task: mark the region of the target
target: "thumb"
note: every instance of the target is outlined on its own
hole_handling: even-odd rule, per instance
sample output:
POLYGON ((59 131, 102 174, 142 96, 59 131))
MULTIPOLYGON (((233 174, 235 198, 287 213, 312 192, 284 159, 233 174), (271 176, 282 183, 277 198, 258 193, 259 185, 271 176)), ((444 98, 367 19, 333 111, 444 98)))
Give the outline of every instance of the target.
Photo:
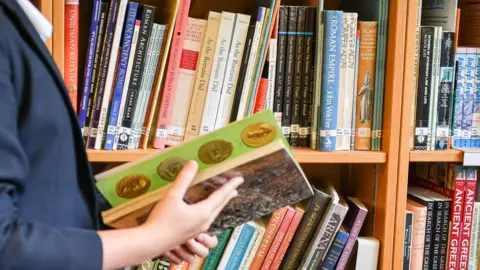
POLYGON ((192 183, 195 177, 196 173, 198 169, 198 164, 194 161, 188 161, 184 166, 180 172, 177 176, 174 182, 170 188, 168 192, 169 195, 173 197, 178 197, 183 199, 184 196, 191 183, 192 183))

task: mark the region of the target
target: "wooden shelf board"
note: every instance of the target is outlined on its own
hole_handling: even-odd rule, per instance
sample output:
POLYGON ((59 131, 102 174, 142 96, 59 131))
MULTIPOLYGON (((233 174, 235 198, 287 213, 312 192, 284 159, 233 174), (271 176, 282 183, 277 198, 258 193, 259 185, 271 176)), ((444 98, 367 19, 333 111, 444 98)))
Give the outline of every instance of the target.
MULTIPOLYGON (((306 149, 294 149, 293 151, 296 158, 299 163, 362 163, 364 164, 369 163, 371 164, 386 163, 386 153, 378 151, 355 151, 333 152, 322 152, 304 148, 306 149)), ((96 150, 87 150, 88 156, 90 162, 129 162, 155 153, 162 150, 150 149, 145 150, 132 150, 118 151, 96 150)))
POLYGON ((410 162, 463 162, 463 152, 456 150, 449 150, 445 151, 410 151, 410 162))

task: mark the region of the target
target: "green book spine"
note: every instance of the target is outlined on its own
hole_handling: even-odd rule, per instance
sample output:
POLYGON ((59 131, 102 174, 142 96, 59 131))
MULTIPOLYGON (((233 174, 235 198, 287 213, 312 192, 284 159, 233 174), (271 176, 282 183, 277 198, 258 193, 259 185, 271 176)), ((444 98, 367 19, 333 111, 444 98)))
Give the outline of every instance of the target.
POLYGON ((218 245, 210 251, 209 255, 208 256, 202 269, 203 270, 212 270, 216 269, 217 265, 218 265, 223 254, 223 252, 226 246, 232 232, 232 229, 230 229, 218 235, 217 234, 218 241, 218 245))

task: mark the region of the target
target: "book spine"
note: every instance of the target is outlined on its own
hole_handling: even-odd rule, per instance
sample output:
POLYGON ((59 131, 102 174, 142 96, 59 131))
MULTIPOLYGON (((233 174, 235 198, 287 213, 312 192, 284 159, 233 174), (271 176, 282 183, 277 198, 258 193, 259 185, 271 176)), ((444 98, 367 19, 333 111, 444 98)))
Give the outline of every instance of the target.
POLYGON ((234 228, 232 233, 224 250, 220 260, 216 269, 226 269, 227 264, 231 256, 232 255, 236 245, 239 240, 242 231, 245 224, 240 225, 234 228))
POLYGON ((271 265, 270 269, 275 270, 279 269, 289 247, 296 232, 305 213, 303 209, 297 208, 294 215, 293 219, 288 228, 285 236, 273 261, 272 265, 271 265))
POLYGON ((265 110, 269 110, 273 112, 275 85, 275 79, 277 50, 277 38, 271 38, 267 56, 268 68, 268 84, 267 97, 265 106, 265 110))
POLYGON ((440 265, 439 269, 446 269, 447 260, 448 242, 448 236, 450 227, 451 205, 451 200, 445 200, 444 204, 442 220, 441 238, 440 243, 440 265))
POLYGON ((337 120, 338 94, 339 84, 341 47, 342 23, 343 11, 326 11, 325 16, 325 34, 324 59, 328 59, 328 61, 324 61, 323 68, 326 72, 323 72, 321 98, 321 108, 320 146, 320 150, 325 151, 334 151, 336 144, 337 120))
POLYGON ((476 190, 477 172, 478 168, 468 167, 466 169, 467 172, 466 177, 464 199, 464 204, 462 221, 461 244, 459 267, 460 270, 468 270, 468 265, 470 250, 471 235, 473 214, 475 197, 476 190))
POLYGON ((430 260, 430 264, 432 267, 432 269, 436 269, 434 270, 440 269, 440 260, 441 252, 440 250, 441 246, 442 228, 443 224, 442 223, 443 219, 444 203, 443 201, 436 201, 435 203, 434 222, 432 242, 432 255, 430 260))
POLYGON ((280 127, 282 124, 283 104, 283 101, 285 85, 285 70, 287 55, 286 56, 287 48, 287 41, 288 23, 289 19, 288 16, 289 12, 287 6, 280 6, 279 10, 278 19, 278 40, 276 73, 275 80, 275 95, 273 109, 274 115, 280 127))
POLYGON ((312 115, 311 132, 311 136, 310 147, 313 149, 319 149, 320 141, 320 128, 321 124, 320 109, 321 98, 322 82, 323 53, 324 25, 324 14, 323 9, 319 9, 317 13, 316 34, 315 44, 315 48, 314 83, 314 87, 312 101, 312 115))
POLYGON ((450 119, 451 118, 450 114, 452 101, 454 78, 454 68, 455 62, 453 44, 454 36, 454 32, 443 32, 441 51, 440 85, 438 91, 438 101, 437 120, 437 124, 435 146, 435 150, 448 150, 448 143, 450 119))
POLYGON ((94 110, 94 106, 98 90, 98 79, 101 68, 101 62, 103 53, 104 45, 103 47, 106 31, 106 27, 108 12, 108 4, 103 2, 102 2, 101 6, 100 17, 98 27, 98 34, 93 64, 91 80, 89 88, 87 108, 86 110, 84 131, 83 135, 86 146, 88 146, 88 140, 90 133, 90 129, 92 122, 92 118, 94 110))
POLYGON ((315 12, 315 8, 311 7, 307 7, 306 14, 305 46, 305 53, 303 67, 304 72, 303 75, 303 83, 301 101, 300 130, 299 128, 299 147, 308 147, 310 143, 311 125, 312 118, 311 103, 313 92, 313 78, 314 48, 315 12))
POLYGON ((211 12, 210 11, 205 35, 200 53, 198 71, 195 78, 195 84, 193 90, 191 102, 187 120, 185 136, 185 141, 188 141, 198 136, 204 107, 207 90, 210 78, 210 72, 212 67, 219 27, 220 27, 221 13, 211 12))
POLYGON ((210 250, 209 255, 208 255, 204 264, 202 270, 206 270, 215 269, 219 263, 223 253, 231 234, 232 234, 232 230, 230 229, 218 235, 217 236, 218 243, 216 247, 210 250))
POLYGON ((414 216, 413 212, 406 212, 405 221, 405 228, 404 241, 403 262, 403 270, 409 270, 410 268, 411 262, 412 244, 412 240, 413 220, 414 216))
POLYGON ((275 237, 278 231, 287 212, 288 208, 289 207, 285 207, 275 211, 272 215, 266 228, 265 233, 262 239, 261 243, 250 267, 250 270, 257 270, 261 268, 269 251, 275 237))
POLYGON ((247 248, 249 244, 252 239, 253 234, 255 231, 255 226, 251 223, 246 223, 243 227, 242 231, 234 248, 226 266, 226 269, 239 269, 239 267, 242 261, 245 254, 247 248))
POLYGON ((475 81, 475 64, 476 48, 467 48, 466 62, 465 83, 464 102, 462 120, 462 139, 461 148, 470 148, 471 135, 472 121, 473 107, 474 103, 475 81))
POLYGON ((480 202, 475 201, 474 206, 474 210, 472 224, 471 241, 470 245, 469 262, 468 269, 471 270, 477 269, 478 265, 478 255, 479 250, 478 249, 479 239, 480 207, 480 202))
POLYGON ((297 27, 296 40, 294 69, 293 88, 292 105, 290 133, 290 145, 293 147, 298 147, 299 145, 300 111, 301 113, 301 102, 302 92, 305 92, 306 89, 303 88, 303 75, 304 73, 303 66, 305 55, 304 56, 305 46, 305 33, 306 13, 307 7, 303 6, 299 6, 297 12, 297 27))
POLYGON ((416 27, 415 46, 414 55, 413 78, 412 97, 412 102, 410 118, 410 135, 409 145, 410 151, 414 149, 415 134, 416 118, 417 96, 418 83, 419 63, 420 59, 419 57, 420 53, 421 27, 422 0, 417 1, 416 23, 416 27))
POLYGON ((412 244, 411 263, 411 269, 422 269, 423 261, 423 257, 425 245, 426 219, 427 217, 427 207, 420 206, 422 207, 414 206, 411 202, 407 202, 407 209, 414 213, 413 226, 412 244))
MULTIPOLYGON (((255 101, 254 114, 265 110, 265 108, 268 92, 268 83, 269 85, 268 78, 263 78, 262 77, 258 86, 257 95, 257 97, 255 101)), ((266 69, 264 70, 267 70, 267 66, 266 69)))
POLYGON ((116 23, 112 40, 111 45, 111 51, 105 80, 104 91, 101 105, 99 113, 97 136, 95 142, 94 148, 98 150, 102 149, 103 144, 105 140, 106 135, 105 133, 107 125, 106 126, 108 111, 109 113, 109 107, 111 103, 112 89, 113 88, 114 78, 117 68, 119 49, 125 17, 128 1, 126 0, 121 0, 118 4, 118 9, 117 13, 115 17, 115 23, 116 23))
POLYGON ((142 20, 140 27, 140 30, 136 47, 133 65, 130 78, 121 125, 119 132, 118 130, 119 135, 116 149, 121 150, 126 150, 130 141, 130 137, 134 135, 132 130, 134 123, 135 114, 140 104, 138 104, 139 96, 145 68, 149 42, 153 26, 153 23, 155 8, 151 6, 143 5, 142 20))
POLYGON ((230 122, 230 118, 235 95, 236 86, 238 81, 241 64, 250 21, 250 15, 237 14, 234 32, 231 43, 231 48, 228 57, 228 61, 226 64, 226 70, 223 85, 220 96, 219 108, 216 117, 214 128, 215 130, 224 127, 230 122))
MULTIPOLYGON (((138 39, 140 34, 141 20, 135 20, 135 24, 133 32, 128 61, 127 67, 125 75, 125 79, 122 88, 122 92, 121 99, 119 105, 118 115, 115 128, 115 133, 113 141, 112 150, 117 149, 118 143, 120 136, 124 114, 126 106, 128 91, 129 86, 133 68, 134 64, 135 57, 137 49, 138 39)), ((108 148, 105 149, 109 150, 108 148)))
POLYGON ((282 120, 282 132, 287 140, 290 140, 291 131, 292 115, 291 116, 292 108, 293 84, 294 80, 294 72, 295 64, 294 60, 296 53, 295 51, 296 47, 296 35, 298 23, 298 7, 294 6, 287 7, 289 11, 288 22, 287 45, 286 53, 284 90, 282 120))
POLYGON ((346 111, 347 107, 345 103, 346 99, 345 95, 346 91, 347 64, 347 58, 348 36, 349 28, 348 17, 349 17, 348 13, 344 13, 342 19, 342 26, 340 48, 340 66, 339 81, 338 96, 338 100, 336 108, 337 112, 337 123, 336 140, 335 151, 343 150, 344 128, 345 124, 344 117, 347 113, 346 111))
POLYGON ((253 261, 255 255, 260 245, 266 229, 261 226, 257 226, 256 230, 248 247, 243 260, 238 269, 245 270, 249 269, 253 261))
POLYGON ((460 244, 462 231, 462 225, 464 202, 464 189, 466 177, 466 171, 462 166, 451 164, 449 170, 449 174, 452 179, 451 179, 454 184, 454 195, 452 204, 452 208, 450 221, 451 223, 449 237, 447 268, 450 269, 459 269, 460 244))
POLYGON ((106 139, 104 148, 107 150, 113 150, 113 143, 115 138, 117 123, 120 107, 122 100, 123 91, 126 78, 127 70, 135 26, 136 16, 138 8, 138 3, 130 3, 129 8, 127 14, 122 45, 121 48, 121 52, 117 74, 116 79, 113 101, 111 106, 109 123, 108 125, 106 139))
POLYGON ((429 116, 430 96, 430 92, 432 81, 431 75, 432 63, 432 54, 434 39, 434 27, 422 27, 421 32, 421 38, 420 61, 417 97, 416 123, 415 128, 415 138, 414 149, 426 151, 427 149, 429 116))
POLYGON ((171 265, 171 262, 167 260, 159 259, 157 259, 154 268, 156 270, 169 270, 171 265))
POLYGON ((326 256, 325 260, 322 264, 320 269, 323 270, 333 270, 339 259, 343 250, 348 239, 349 234, 347 232, 343 231, 338 231, 335 237, 335 239, 333 243, 326 256))
POLYGON ((480 49, 477 47, 475 57, 476 61, 475 76, 475 84, 474 105, 472 123, 472 133, 471 148, 480 148, 480 49))
POLYGON ((355 92, 356 87, 355 80, 355 75, 356 43, 356 37, 358 16, 357 13, 347 13, 347 23, 346 64, 345 95, 344 93, 345 101, 344 99, 345 110, 343 116, 343 134, 341 150, 350 150, 351 146, 353 115, 353 111, 355 110, 354 101, 355 92))
POLYGON ((169 125, 172 108, 172 103, 175 99, 175 94, 177 83, 179 68, 185 33, 188 23, 188 12, 190 8, 190 0, 181 1, 176 19, 172 41, 171 49, 169 55, 169 59, 165 81, 160 109, 156 126, 157 126, 153 147, 159 149, 164 149, 168 133, 168 125, 169 125))
POLYGON ((431 151, 435 150, 436 133, 438 110, 438 101, 440 78, 440 63, 441 49, 442 31, 442 27, 435 27, 434 38, 433 60, 432 65, 432 86, 430 98, 429 124, 429 135, 427 139, 427 149, 431 151))
POLYGON ((367 211, 360 209, 356 217, 352 227, 350 230, 348 239, 336 266, 336 270, 342 270, 345 268, 351 254, 360 232, 364 222, 367 212, 367 211))
POLYGON ((214 130, 215 130, 215 123, 219 107, 219 104, 225 76, 229 53, 231 47, 233 30, 235 26, 236 14, 227 12, 223 12, 216 47, 212 68, 212 75, 211 73, 201 123, 200 135, 206 134, 214 130))
POLYGON ((87 106, 90 101, 90 91, 92 91, 91 83, 94 79, 93 69, 94 61, 98 48, 96 47, 97 39, 100 35, 99 33, 100 31, 99 25, 102 12, 102 6, 101 0, 93 0, 93 7, 87 48, 86 61, 84 72, 83 85, 82 97, 80 103, 79 118, 79 122, 83 137, 86 135, 85 129, 86 119, 87 110, 87 106))
POLYGON ((197 19, 189 18, 183 43, 182 53, 179 66, 177 87, 175 97, 173 101, 172 109, 168 131, 166 145, 175 145, 180 143, 183 141, 185 134, 185 129, 189 111, 187 109, 191 103, 192 96, 198 65, 198 59, 205 32, 207 21, 197 19))
POLYGON ((355 150, 356 127, 357 99, 357 90, 356 88, 358 84, 358 72, 360 53, 359 48, 360 50, 360 30, 357 30, 355 40, 356 44, 355 61, 354 82, 353 91, 354 91, 353 95, 352 116, 351 127, 351 131, 350 150, 355 150))
POLYGON ((456 72, 456 80, 455 95, 455 103, 452 109, 454 110, 452 113, 453 118, 452 122, 453 136, 453 146, 456 148, 460 148, 462 144, 462 133, 463 111, 464 100, 465 84, 466 62, 466 48, 462 48, 458 47, 456 53, 456 59, 458 66, 456 72))
POLYGON ((74 111, 77 113, 78 110, 77 106, 78 102, 78 48, 79 26, 79 0, 65 0, 65 39, 64 44, 65 48, 64 53, 64 79, 74 111))
POLYGON ((104 96, 105 85, 106 81, 109 64, 110 57, 112 52, 112 47, 113 39, 115 32, 116 21, 116 17, 118 10, 119 0, 114 0, 110 2, 108 14, 106 30, 103 45, 103 49, 101 54, 101 58, 98 77, 97 80, 97 86, 95 90, 96 92, 94 102, 92 105, 92 110, 90 122, 90 129, 88 141, 87 148, 91 149, 95 148, 96 141, 98 132, 98 127, 101 111, 102 100, 104 96))

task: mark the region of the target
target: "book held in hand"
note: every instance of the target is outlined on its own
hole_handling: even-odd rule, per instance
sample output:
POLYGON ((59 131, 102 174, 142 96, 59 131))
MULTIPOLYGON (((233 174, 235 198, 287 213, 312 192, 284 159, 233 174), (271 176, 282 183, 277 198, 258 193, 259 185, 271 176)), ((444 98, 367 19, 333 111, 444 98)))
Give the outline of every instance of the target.
POLYGON ((125 164, 100 174, 96 175, 97 187, 113 208, 103 212, 102 217, 105 224, 114 228, 125 228, 138 226, 144 222, 155 203, 162 199, 184 165, 188 160, 194 160, 199 164, 198 172, 184 198, 185 202, 192 204, 206 199, 210 194, 235 177, 242 176, 245 182, 238 188, 239 195, 228 203, 209 229, 209 233, 217 234, 255 219, 266 216, 278 209, 303 200, 313 195, 313 191, 301 168, 295 160, 285 138, 280 130, 272 112, 265 111, 180 145, 173 147, 139 160, 125 164))

